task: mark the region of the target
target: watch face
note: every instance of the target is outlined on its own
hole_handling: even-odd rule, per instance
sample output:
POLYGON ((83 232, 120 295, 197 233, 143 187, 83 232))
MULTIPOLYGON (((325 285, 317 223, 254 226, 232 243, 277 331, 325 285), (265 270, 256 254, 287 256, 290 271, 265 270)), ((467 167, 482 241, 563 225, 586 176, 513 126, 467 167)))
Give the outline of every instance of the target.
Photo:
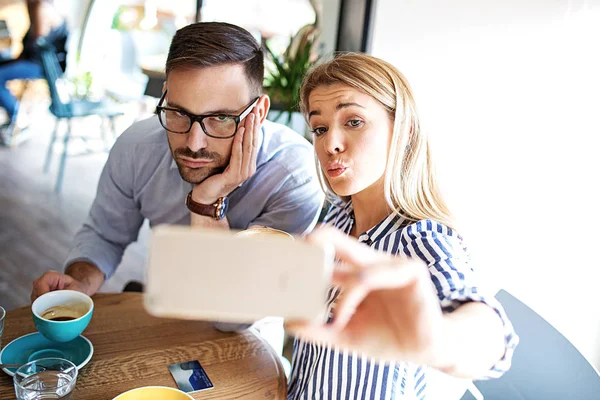
POLYGON ((220 205, 221 206, 217 207, 217 215, 218 219, 223 219, 225 216, 227 212, 228 208, 228 203, 229 201, 227 197, 225 197, 221 199, 220 205))

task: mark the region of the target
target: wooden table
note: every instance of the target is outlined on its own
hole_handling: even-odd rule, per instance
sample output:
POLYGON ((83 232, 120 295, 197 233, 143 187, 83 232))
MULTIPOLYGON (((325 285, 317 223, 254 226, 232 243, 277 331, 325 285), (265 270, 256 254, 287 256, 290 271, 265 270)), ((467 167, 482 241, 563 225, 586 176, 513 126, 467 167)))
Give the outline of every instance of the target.
MULTIPOLYGON (((252 330, 236 333, 225 333, 217 331, 210 323, 156 318, 146 314, 142 304, 142 295, 137 293, 120 293, 116 294, 98 294, 93 297, 95 308, 91 322, 83 334, 94 344, 94 353, 90 362, 80 370, 73 396, 74 400, 110 399, 125 391, 138 387, 152 385, 177 387, 168 369, 168 364, 199 359, 215 388, 192 394, 196 399, 283 399, 286 395, 286 379, 278 356, 272 348, 252 330)), ((30 308, 25 307, 7 312, 3 340, 4 345, 22 335, 35 331, 30 308)), ((0 399, 14 398, 13 379, 0 370, 0 399)))

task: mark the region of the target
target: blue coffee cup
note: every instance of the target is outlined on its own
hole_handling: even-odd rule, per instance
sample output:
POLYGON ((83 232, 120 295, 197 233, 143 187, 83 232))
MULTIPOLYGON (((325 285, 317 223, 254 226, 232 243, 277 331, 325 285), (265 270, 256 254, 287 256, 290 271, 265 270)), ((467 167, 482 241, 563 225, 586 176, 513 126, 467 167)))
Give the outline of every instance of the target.
POLYGON ((59 290, 44 294, 36 299, 31 306, 35 326, 40 333, 49 340, 57 342, 67 342, 75 339, 86 329, 92 317, 94 306, 93 300, 85 294, 77 291, 67 290, 59 290))

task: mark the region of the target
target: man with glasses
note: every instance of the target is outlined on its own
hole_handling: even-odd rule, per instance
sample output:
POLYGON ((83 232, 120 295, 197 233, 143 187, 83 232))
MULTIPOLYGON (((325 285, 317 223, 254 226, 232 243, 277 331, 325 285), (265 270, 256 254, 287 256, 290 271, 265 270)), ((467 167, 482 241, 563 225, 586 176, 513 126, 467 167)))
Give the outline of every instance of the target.
POLYGON ((65 274, 50 270, 33 283, 32 300, 49 291, 63 289, 79 290, 92 296, 115 271, 125 248, 136 239, 143 220, 148 219, 151 225, 166 223, 230 229, 244 229, 254 226, 267 226, 298 234, 309 231, 316 222, 323 199, 316 177, 312 147, 304 138, 284 126, 265 120, 269 107, 269 97, 262 94, 264 68, 262 50, 250 33, 236 26, 223 23, 196 23, 180 29, 173 38, 166 63, 166 83, 154 117, 134 124, 122 134, 113 147, 100 179, 97 193, 88 218, 76 236, 74 245, 68 257, 65 274))

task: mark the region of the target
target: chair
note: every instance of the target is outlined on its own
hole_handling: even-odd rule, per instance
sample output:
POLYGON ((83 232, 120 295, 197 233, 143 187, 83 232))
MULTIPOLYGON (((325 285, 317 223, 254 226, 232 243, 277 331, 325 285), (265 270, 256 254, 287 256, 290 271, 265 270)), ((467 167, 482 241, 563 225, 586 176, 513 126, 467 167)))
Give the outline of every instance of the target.
MULTIPOLYGON (((71 138, 71 122, 73 118, 96 116, 107 119, 114 139, 117 135, 114 121, 115 117, 125 114, 118 105, 105 101, 97 101, 66 99, 64 94, 60 91, 57 84, 63 73, 56 55, 53 49, 49 47, 45 47, 41 51, 42 69, 48 84, 51 100, 50 111, 56 118, 56 124, 54 129, 44 165, 44 172, 48 172, 53 152, 53 147, 56 141, 58 129, 61 120, 67 120, 67 129, 63 139, 64 146, 60 160, 58 174, 55 186, 55 191, 60 192, 62 185, 65 165, 67 156, 68 144, 71 138)), ((108 151, 109 146, 104 125, 102 123, 102 136, 108 151)))
POLYGON ((501 290, 496 297, 500 301, 520 338, 520 342, 514 353, 511 369, 499 379, 473 382, 475 387, 460 400, 564 400, 568 399, 585 400, 596 400, 600 398, 600 374, 585 358, 563 335, 536 313, 506 291, 501 290))

